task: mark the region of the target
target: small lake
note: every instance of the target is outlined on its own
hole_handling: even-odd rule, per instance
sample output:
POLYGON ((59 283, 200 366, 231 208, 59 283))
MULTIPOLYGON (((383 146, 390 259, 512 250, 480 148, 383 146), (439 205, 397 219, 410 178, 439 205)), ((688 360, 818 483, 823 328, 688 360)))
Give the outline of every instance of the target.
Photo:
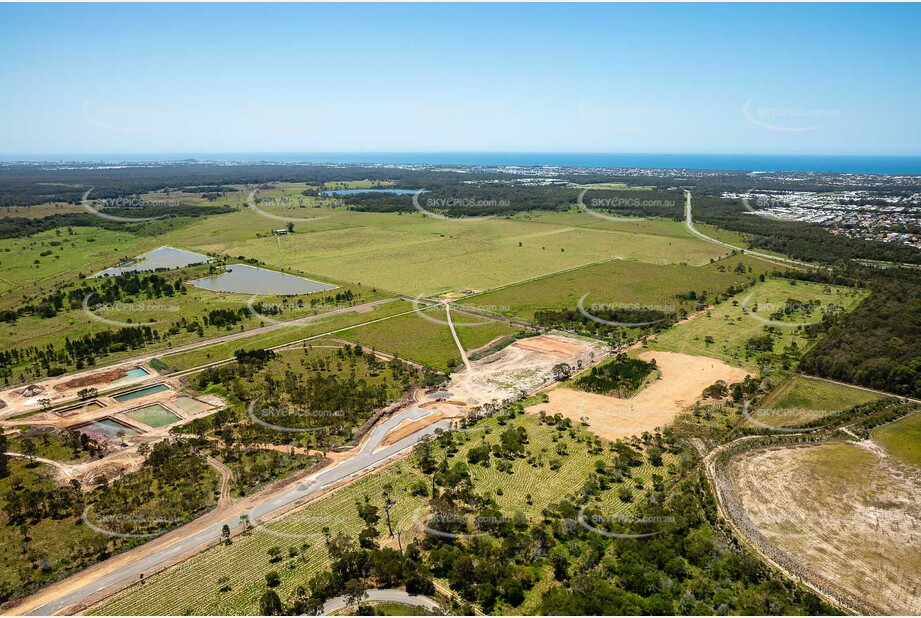
POLYGON ((212 259, 205 255, 167 246, 163 246, 143 254, 130 261, 111 268, 106 269, 90 277, 115 276, 128 273, 153 271, 159 269, 175 269, 197 264, 206 263, 212 259))
POLYGON ((335 289, 337 286, 319 282, 289 274, 241 264, 236 264, 227 267, 227 272, 213 277, 207 277, 187 282, 194 286, 216 292, 227 292, 251 294, 282 295, 291 295, 306 294, 335 289))
POLYGON ((330 196, 344 196, 368 193, 378 193, 398 195, 411 195, 419 192, 419 190, 399 189, 372 188, 370 189, 345 189, 325 191, 324 190, 323 195, 330 196))
POLYGON ((119 395, 113 397, 116 401, 121 402, 129 401, 138 398, 164 391, 168 389, 167 385, 161 384, 155 385, 132 391, 119 395))

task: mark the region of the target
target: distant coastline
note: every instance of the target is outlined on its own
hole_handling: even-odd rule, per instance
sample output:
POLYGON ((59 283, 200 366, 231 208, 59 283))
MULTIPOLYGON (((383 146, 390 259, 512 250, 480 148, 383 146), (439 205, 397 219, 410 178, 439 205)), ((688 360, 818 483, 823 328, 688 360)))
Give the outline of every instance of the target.
POLYGON ((477 152, 399 152, 385 153, 367 152, 345 153, 267 153, 180 153, 0 155, 1 162, 26 161, 55 163, 77 162, 121 163, 201 161, 226 162, 258 162, 340 164, 401 164, 485 166, 635 168, 762 172, 800 172, 896 175, 921 175, 921 156, 792 155, 705 154, 549 153, 477 152))

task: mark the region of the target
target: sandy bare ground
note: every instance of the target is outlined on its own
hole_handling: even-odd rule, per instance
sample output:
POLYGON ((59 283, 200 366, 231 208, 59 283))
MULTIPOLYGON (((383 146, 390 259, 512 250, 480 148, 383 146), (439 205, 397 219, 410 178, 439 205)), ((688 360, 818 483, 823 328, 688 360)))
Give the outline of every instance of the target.
POLYGON ((861 444, 832 443, 819 446, 751 451, 736 458, 729 467, 732 484, 747 517, 765 539, 804 567, 804 572, 845 590, 876 614, 917 615, 921 612, 921 470, 894 461, 872 443, 861 444))
POLYGON ((583 345, 574 341, 567 341, 560 338, 546 335, 520 340, 511 345, 522 349, 529 350, 553 356, 563 360, 576 356, 583 350, 583 345))
POLYGON ((476 405, 516 398, 521 392, 532 392, 552 382, 551 367, 563 361, 575 367, 581 360, 583 366, 588 366, 594 357, 596 362, 607 355, 603 344, 554 333, 520 340, 493 354, 471 363, 471 370, 451 375, 452 379, 446 390, 451 393, 450 399, 476 405))
MULTIPOLYGON (((99 476, 104 476, 109 480, 137 471, 142 467, 145 458, 138 454, 136 448, 120 451, 104 458, 83 463, 64 463, 48 459, 35 457, 33 460, 46 466, 60 484, 66 484, 73 480, 78 480, 84 493, 90 491, 95 487, 95 481, 99 476)), ((11 452, 7 454, 22 459, 28 459, 23 454, 11 452)))
POLYGON ((532 406, 527 411, 536 414, 542 411, 548 414, 559 413, 577 423, 586 420, 590 431, 603 438, 610 440, 638 435, 667 425, 680 413, 700 399, 703 389, 719 380, 729 383, 741 381, 749 373, 712 358, 678 353, 657 351, 640 353, 638 357, 645 360, 655 359, 659 370, 659 378, 647 386, 632 398, 625 399, 586 392, 562 385, 548 390, 549 403, 532 406))

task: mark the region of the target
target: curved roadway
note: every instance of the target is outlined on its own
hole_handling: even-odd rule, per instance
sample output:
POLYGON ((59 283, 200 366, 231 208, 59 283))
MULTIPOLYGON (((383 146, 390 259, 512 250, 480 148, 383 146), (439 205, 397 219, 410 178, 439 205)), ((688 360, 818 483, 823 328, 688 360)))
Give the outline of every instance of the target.
MULTIPOLYGON (((277 495, 268 498, 246 512, 252 524, 258 524, 270 520, 292 505, 309 497, 327 487, 345 480, 357 474, 373 468, 409 449, 423 436, 434 434, 437 429, 449 429, 449 421, 440 421, 429 425, 389 446, 380 447, 385 435, 402 422, 418 420, 428 415, 428 411, 410 406, 374 428, 365 443, 355 455, 309 477, 303 482, 277 495)), ((194 550, 203 550, 220 537, 223 526, 228 525, 232 531, 241 527, 238 513, 226 519, 213 523, 198 531, 126 564, 117 570, 91 575, 84 571, 83 577, 89 576, 92 581, 72 589, 51 601, 30 609, 27 615, 50 615, 85 601, 94 595, 110 587, 138 581, 142 574, 155 572, 171 561, 194 550)))
POLYGON ((359 603, 368 601, 375 602, 388 602, 423 608, 430 611, 440 611, 441 607, 437 602, 427 596, 410 594, 400 589, 371 589, 366 591, 364 598, 357 602, 350 602, 348 597, 341 596, 330 599, 323 605, 322 615, 328 615, 359 603))

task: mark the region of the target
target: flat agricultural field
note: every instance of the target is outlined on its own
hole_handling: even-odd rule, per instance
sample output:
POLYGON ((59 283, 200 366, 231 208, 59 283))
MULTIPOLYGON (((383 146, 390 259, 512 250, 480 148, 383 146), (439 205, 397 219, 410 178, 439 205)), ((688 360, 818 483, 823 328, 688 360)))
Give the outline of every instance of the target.
POLYGON ((775 355, 789 354, 795 357, 808 349, 812 343, 798 325, 819 322, 823 311, 832 304, 846 311, 853 309, 866 295, 866 291, 850 288, 776 278, 772 278, 734 296, 694 319, 680 323, 657 335, 648 344, 649 348, 710 356, 740 367, 755 367, 757 352, 747 346, 752 338, 764 336, 769 328, 777 331, 769 348, 762 354, 775 355), (796 310, 781 319, 773 317, 774 313, 788 306, 796 310), (800 307, 813 307, 812 311, 801 310, 800 307))
POLYGON ((653 307, 668 312, 693 309, 697 301, 679 301, 677 295, 693 291, 699 296, 705 291, 710 296, 721 293, 732 286, 744 284, 747 280, 764 272, 768 264, 743 255, 726 258, 705 266, 651 264, 642 262, 616 260, 551 275, 464 299, 462 305, 531 321, 536 311, 546 309, 576 309, 580 298, 585 297, 584 305, 587 310, 594 304, 616 307, 653 307))
POLYGON ((730 472, 733 484, 749 519, 769 543, 775 545, 810 573, 843 588, 869 607, 873 614, 917 615, 921 610, 921 514, 917 506, 921 500, 921 469, 881 455, 876 446, 837 442, 808 447, 759 450, 741 455, 731 463, 730 472))
POLYGON ((551 415, 559 413, 576 423, 587 422, 588 430, 605 439, 612 440, 634 436, 666 426, 679 414, 701 398, 703 389, 720 379, 729 383, 742 381, 748 372, 712 358, 677 353, 645 351, 639 354, 639 358, 648 361, 655 359, 660 376, 629 399, 587 392, 561 385, 548 391, 549 403, 534 405, 527 411, 534 414, 541 412, 551 415))
POLYGON ((607 222, 580 212, 561 216, 540 215, 465 221, 444 221, 417 214, 364 213, 342 209, 307 208, 305 218, 324 217, 314 221, 295 222, 295 233, 275 238, 269 232, 280 223, 249 210, 213 218, 169 235, 169 242, 208 251, 258 258, 270 265, 291 267, 311 273, 412 295, 429 294, 449 290, 484 290, 612 258, 619 258, 658 264, 681 263, 702 265, 726 255, 728 251, 692 236, 676 221, 607 222))
POLYGON ((895 458, 906 464, 921 467, 921 413, 916 413, 896 421, 879 427, 873 430, 871 439, 881 445, 895 458))
POLYGON ((132 257, 163 244, 156 238, 139 237, 129 233, 112 231, 100 228, 72 227, 70 233, 60 230, 43 232, 27 237, 0 240, 0 308, 8 308, 20 302, 23 296, 41 291, 50 292, 60 285, 74 281, 81 274, 88 276, 127 257, 132 257))
POLYGON ((774 388, 762 401, 752 413, 752 417, 765 424, 794 427, 802 423, 806 423, 833 413, 839 412, 860 404, 878 400, 880 396, 864 390, 798 375, 793 375, 774 388))
MULTIPOLYGON (((413 312, 382 322, 359 327, 339 333, 338 337, 359 343, 366 348, 372 348, 445 371, 461 363, 461 357, 448 326, 444 309, 439 308, 426 311, 413 312)), ((514 334, 518 330, 507 323, 454 313, 452 315, 461 342, 466 350, 476 349, 500 337, 514 334)))
POLYGON ((205 346, 191 350, 162 356, 161 360, 174 370, 180 371, 200 366, 208 363, 232 358, 235 350, 242 349, 255 349, 279 346, 306 338, 333 332, 342 329, 348 329, 354 325, 374 320, 386 319, 403 312, 412 311, 412 305, 404 300, 382 301, 372 309, 356 308, 333 315, 296 324, 286 325, 266 333, 258 334, 228 342, 205 346))

